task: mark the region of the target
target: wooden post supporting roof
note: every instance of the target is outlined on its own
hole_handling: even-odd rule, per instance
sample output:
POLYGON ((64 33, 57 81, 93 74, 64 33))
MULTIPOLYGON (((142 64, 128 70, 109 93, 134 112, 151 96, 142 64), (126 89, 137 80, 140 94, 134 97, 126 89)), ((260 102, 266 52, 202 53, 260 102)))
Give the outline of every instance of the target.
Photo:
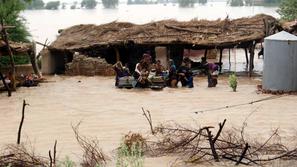
POLYGON ((120 61, 120 53, 118 48, 115 48, 116 56, 116 62, 120 61))
POLYGON ((31 48, 32 50, 27 52, 30 59, 33 70, 36 75, 40 78, 42 77, 37 64, 36 57, 36 44, 34 41, 32 48, 31 48))
POLYGON ((250 57, 249 72, 249 77, 253 76, 252 75, 252 73, 254 66, 254 56, 255 44, 252 44, 249 48, 250 57))
POLYGON ((222 58, 223 54, 222 56, 223 52, 223 49, 220 49, 220 53, 219 64, 219 73, 223 72, 222 71, 222 58))
POLYGON ((204 55, 205 61, 207 58, 208 49, 205 49, 204 55))
POLYGON ((11 68, 12 78, 11 82, 12 86, 12 90, 16 90, 15 72, 15 63, 13 58, 13 54, 9 44, 8 35, 7 31, 5 27, 6 27, 8 26, 4 26, 4 22, 5 21, 1 20, 1 29, 2 39, 4 40, 5 44, 6 45, 10 60, 11 68))
POLYGON ((246 67, 248 67, 249 62, 248 55, 247 48, 244 48, 245 52, 246 62, 246 67))

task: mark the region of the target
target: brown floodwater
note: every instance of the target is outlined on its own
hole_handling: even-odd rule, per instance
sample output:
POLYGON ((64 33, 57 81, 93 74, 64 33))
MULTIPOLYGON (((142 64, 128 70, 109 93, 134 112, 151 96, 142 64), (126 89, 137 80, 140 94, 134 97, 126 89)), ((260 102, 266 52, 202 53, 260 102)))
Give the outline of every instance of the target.
MULTIPOLYGON (((47 76, 48 82, 32 88, 20 88, 9 99, 5 93, 0 94, 0 146, 16 142, 18 125, 21 117, 22 104, 23 98, 31 105, 26 107, 26 114, 23 129, 23 142, 30 142, 35 146, 36 152, 46 156, 54 141, 58 139, 58 156, 63 159, 66 155, 77 161, 81 153, 74 136, 71 126, 81 121, 80 132, 85 136, 98 138, 105 153, 112 157, 116 154, 114 150, 118 147, 122 137, 130 131, 144 133, 149 132, 149 127, 141 111, 142 107, 151 111, 154 124, 170 121, 174 121, 186 125, 196 126, 211 125, 215 126, 222 120, 227 118, 226 128, 239 127, 248 116, 246 132, 252 137, 256 137, 261 140, 268 136, 273 128, 279 128, 282 136, 290 136, 296 133, 297 121, 297 96, 290 95, 249 105, 245 105, 233 108, 206 111, 195 114, 194 112, 200 111, 258 100, 273 95, 257 94, 255 86, 261 82, 259 78, 240 77, 238 91, 233 93, 228 86, 227 77, 220 77, 218 86, 214 88, 207 88, 206 77, 196 77, 194 89, 182 88, 175 89, 167 88, 161 91, 155 91, 148 89, 118 89, 113 86, 114 82, 114 77, 85 77, 47 76), (254 111, 253 115, 247 116, 254 111)), ((171 166, 175 158, 165 157, 152 159, 148 158, 145 162, 146 166, 171 166)))

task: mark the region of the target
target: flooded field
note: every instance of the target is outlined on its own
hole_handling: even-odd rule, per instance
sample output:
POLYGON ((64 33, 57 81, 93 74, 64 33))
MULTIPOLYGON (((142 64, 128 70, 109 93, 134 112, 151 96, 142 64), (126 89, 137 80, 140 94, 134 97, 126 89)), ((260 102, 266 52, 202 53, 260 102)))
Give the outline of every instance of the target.
MULTIPOLYGON (((232 92, 228 86, 226 77, 220 77, 218 86, 214 88, 207 88, 206 77, 196 77, 194 89, 180 88, 176 89, 166 88, 162 91, 153 91, 149 89, 118 89, 113 86, 114 82, 114 77, 86 77, 46 76, 49 82, 33 88, 21 88, 9 99, 5 93, 0 94, 0 146, 16 142, 17 131, 21 115, 22 103, 23 98, 31 105, 27 107, 23 131, 23 141, 29 141, 35 146, 36 152, 46 156, 56 139, 58 140, 58 156, 63 159, 66 155, 77 161, 81 153, 74 136, 71 126, 81 121, 80 131, 83 135, 99 138, 102 149, 110 156, 116 155, 114 151, 118 146, 123 135, 131 131, 144 133, 149 132, 149 127, 142 114, 141 107, 150 110, 155 124, 172 121, 186 125, 196 126, 211 125, 215 126, 224 119, 227 119, 226 128, 241 127, 244 120, 248 117, 247 132, 252 138, 256 136, 260 140, 268 136, 274 128, 279 128, 282 136, 291 136, 297 134, 297 117, 296 106, 297 96, 290 95, 249 105, 245 105, 237 107, 218 110, 210 110, 219 107, 250 102, 272 96, 273 95, 257 94, 255 85, 260 84, 260 78, 253 78, 239 77, 239 83, 238 92, 232 92), (248 116, 252 111, 252 115, 248 116)), ((149 158, 145 160, 145 166, 164 167, 173 163, 173 158, 162 157, 155 159, 149 158)))

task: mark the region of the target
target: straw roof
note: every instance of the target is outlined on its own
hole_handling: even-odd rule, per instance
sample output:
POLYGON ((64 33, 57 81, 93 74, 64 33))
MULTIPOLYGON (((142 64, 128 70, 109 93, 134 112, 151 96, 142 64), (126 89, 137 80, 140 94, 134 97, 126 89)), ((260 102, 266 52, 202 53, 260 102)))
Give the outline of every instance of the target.
POLYGON ((283 26, 284 30, 289 32, 295 35, 297 35, 297 21, 293 21, 289 22, 286 22, 282 23, 282 28, 283 26))
MULTIPOLYGON (((26 53, 25 54, 29 51, 32 51, 33 47, 31 43, 27 43, 17 42, 9 41, 9 43, 13 53, 16 54, 22 54, 26 53)), ((6 43, 2 40, 0 38, 0 53, 5 54, 7 54, 6 43)))
POLYGON ((233 47, 246 42, 250 42, 254 41, 258 42, 265 37, 265 27, 264 20, 265 20, 271 23, 275 23, 276 19, 268 15, 261 14, 253 17, 230 20, 227 18, 223 20, 210 21, 204 20, 193 20, 186 22, 181 22, 174 20, 166 20, 148 23, 149 24, 138 25, 130 23, 120 22, 113 22, 97 26, 98 25, 77 25, 64 30, 61 33, 56 40, 51 44, 50 49, 65 50, 77 50, 86 49, 92 47, 112 47, 121 46, 129 44, 142 45, 185 45, 198 48, 217 47, 233 47))

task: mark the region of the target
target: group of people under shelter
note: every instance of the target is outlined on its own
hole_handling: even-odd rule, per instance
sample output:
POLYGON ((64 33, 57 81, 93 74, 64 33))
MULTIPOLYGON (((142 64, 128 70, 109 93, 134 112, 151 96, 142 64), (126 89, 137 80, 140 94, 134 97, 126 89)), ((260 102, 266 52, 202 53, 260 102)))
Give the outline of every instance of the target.
POLYGON ((200 72, 205 74, 208 78, 208 87, 214 87, 217 85, 218 71, 218 66, 215 64, 207 62, 205 57, 201 57, 201 62, 194 62, 188 57, 183 58, 181 65, 177 69, 177 67, 172 59, 169 59, 168 64, 168 68, 166 68, 162 65, 160 60, 153 61, 150 54, 145 53, 140 61, 136 64, 134 72, 130 72, 127 64, 124 65, 119 61, 113 66, 116 73, 115 86, 121 88, 125 87, 130 88, 136 87, 137 88, 152 88, 161 89, 166 86, 173 88, 177 88, 180 81, 182 87, 194 88, 193 77, 197 74, 191 69, 193 69, 192 65, 198 67, 200 72))

